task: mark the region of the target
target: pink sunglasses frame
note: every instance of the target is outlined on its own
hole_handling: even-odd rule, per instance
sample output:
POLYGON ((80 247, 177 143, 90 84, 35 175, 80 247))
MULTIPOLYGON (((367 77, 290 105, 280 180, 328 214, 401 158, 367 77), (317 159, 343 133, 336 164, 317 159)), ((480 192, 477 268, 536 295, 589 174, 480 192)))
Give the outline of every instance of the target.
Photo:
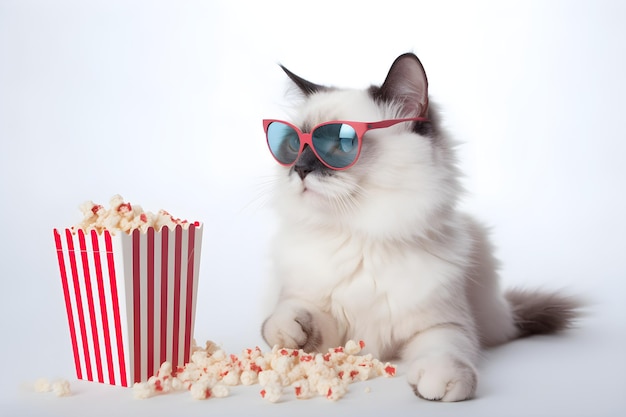
POLYGON ((334 170, 344 170, 353 166, 357 161, 360 155, 361 151, 363 137, 366 132, 370 130, 385 128, 401 123, 414 121, 427 122, 430 120, 424 117, 416 117, 414 118, 409 118, 391 119, 375 122, 340 121, 335 120, 322 123, 315 126, 307 133, 303 132, 296 126, 286 121, 277 119, 263 119, 263 125, 267 144, 274 159, 282 166, 289 167, 294 165, 302 153, 305 145, 309 145, 312 150, 319 161, 327 167, 334 170), (312 142, 312 133, 318 128, 329 124, 346 124, 352 127, 356 132, 358 143, 357 153, 353 162, 345 167, 333 167, 324 161, 317 152, 312 142), (300 141, 300 148, 294 162, 286 164, 277 159, 271 150, 268 135, 268 128, 272 122, 278 122, 286 125, 292 128, 297 134, 300 141))

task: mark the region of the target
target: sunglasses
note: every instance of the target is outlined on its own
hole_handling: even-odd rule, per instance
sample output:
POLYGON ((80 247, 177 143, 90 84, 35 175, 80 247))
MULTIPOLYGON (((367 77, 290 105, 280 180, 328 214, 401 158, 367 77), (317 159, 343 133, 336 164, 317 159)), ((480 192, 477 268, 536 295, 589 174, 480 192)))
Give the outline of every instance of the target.
POLYGON ((285 121, 268 119, 263 121, 268 146, 271 153, 279 164, 285 166, 290 166, 294 164, 303 151, 305 145, 309 145, 317 157, 325 166, 334 170, 343 170, 349 168, 355 164, 360 154, 362 145, 362 138, 367 131, 375 129, 386 128, 402 122, 418 121, 427 122, 427 117, 394 119, 375 122, 331 121, 317 125, 308 133, 303 132, 296 126, 285 121))

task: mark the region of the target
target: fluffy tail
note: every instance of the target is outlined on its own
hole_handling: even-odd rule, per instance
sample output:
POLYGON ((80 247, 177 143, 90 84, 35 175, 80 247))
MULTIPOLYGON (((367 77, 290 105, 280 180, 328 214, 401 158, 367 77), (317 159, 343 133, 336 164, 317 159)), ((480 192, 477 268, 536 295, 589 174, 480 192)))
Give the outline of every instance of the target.
POLYGON ((546 292, 538 290, 512 289, 506 292, 505 296, 512 308, 515 324, 519 331, 518 337, 524 337, 537 334, 545 334, 556 333, 572 327, 575 322, 581 315, 584 303, 575 297, 559 294, 555 292, 546 292))

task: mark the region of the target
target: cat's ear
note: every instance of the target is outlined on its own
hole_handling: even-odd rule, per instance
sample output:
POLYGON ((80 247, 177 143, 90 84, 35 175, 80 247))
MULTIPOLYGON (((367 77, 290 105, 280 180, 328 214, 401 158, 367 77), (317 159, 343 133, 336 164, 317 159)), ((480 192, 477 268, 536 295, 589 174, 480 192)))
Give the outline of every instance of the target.
POLYGON ((377 98, 387 102, 392 102, 401 103, 403 117, 428 117, 428 83, 425 71, 417 56, 412 53, 407 53, 400 56, 394 61, 384 82, 380 89, 374 93, 377 98))
POLYGON ((284 66, 279 64, 280 66, 287 75, 295 84, 305 96, 309 96, 317 92, 326 90, 327 87, 313 83, 302 78, 293 73, 284 66))

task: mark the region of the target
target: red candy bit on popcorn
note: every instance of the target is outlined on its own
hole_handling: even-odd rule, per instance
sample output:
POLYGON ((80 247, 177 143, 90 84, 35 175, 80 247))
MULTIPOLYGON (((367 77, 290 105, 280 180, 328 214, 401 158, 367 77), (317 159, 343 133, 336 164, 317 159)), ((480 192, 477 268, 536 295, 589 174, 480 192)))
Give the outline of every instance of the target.
POLYGON ((311 391, 309 383, 307 379, 303 379, 294 383, 294 393, 297 399, 308 399, 314 397, 315 393, 311 391))
POLYGON ((117 207, 117 211, 120 213, 128 213, 132 212, 132 207, 130 203, 122 203, 117 207))
POLYGON ((396 372, 396 368, 394 365, 386 364, 385 369, 384 367, 385 375, 385 376, 389 376, 391 377, 395 376, 396 372))
POLYGON ((207 399, 212 396, 211 390, 207 381, 199 381, 192 385, 189 390, 190 390, 192 398, 199 400, 207 399))

